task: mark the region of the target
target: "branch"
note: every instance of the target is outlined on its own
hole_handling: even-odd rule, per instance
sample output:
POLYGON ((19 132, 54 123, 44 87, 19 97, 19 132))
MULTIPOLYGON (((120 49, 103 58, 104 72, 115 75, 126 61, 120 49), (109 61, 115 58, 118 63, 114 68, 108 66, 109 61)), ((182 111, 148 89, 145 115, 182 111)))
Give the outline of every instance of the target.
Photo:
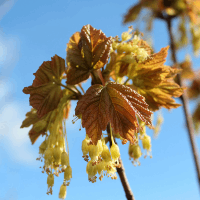
MULTIPOLYGON (((119 156, 119 164, 121 165, 120 168, 117 168, 117 172, 119 176, 123 187, 126 195, 127 200, 135 200, 133 193, 130 186, 127 178, 125 173, 125 169, 122 162, 121 158, 119 156)), ((110 135, 110 122, 107 126, 107 131, 109 138, 109 142, 111 148, 112 144, 112 143, 110 135)), ((115 142, 117 145, 116 141, 115 142)))
MULTIPOLYGON (((125 171, 121 158, 119 158, 119 164, 121 165, 120 168, 117 168, 117 172, 119 176, 123 187, 126 195, 127 200, 135 200, 130 186, 128 182, 128 180, 126 176, 125 171)), ((96 84, 100 84, 105 85, 105 82, 102 75, 102 74, 100 70, 98 71, 93 71, 91 72, 92 78, 92 85, 96 84)), ((110 148, 112 144, 110 130, 110 122, 107 126, 107 130, 110 146, 110 148)), ((117 145, 116 141, 115 142, 117 145)))
MULTIPOLYGON (((182 100, 184 111, 186 121, 188 132, 189 137, 192 149, 194 161, 195 161, 196 171, 198 179, 199 186, 200 188, 200 171, 199 158, 195 141, 193 124, 191 116, 189 112, 188 105, 188 98, 186 93, 182 93, 184 94, 179 98, 182 100)), ((177 62, 176 53, 174 39, 171 28, 172 27, 171 25, 172 19, 168 17, 169 18, 165 18, 165 20, 167 23, 168 30, 170 37, 170 46, 172 54, 172 58, 175 65, 177 62)), ((183 86, 182 80, 180 74, 177 75, 178 83, 181 86, 183 86)))

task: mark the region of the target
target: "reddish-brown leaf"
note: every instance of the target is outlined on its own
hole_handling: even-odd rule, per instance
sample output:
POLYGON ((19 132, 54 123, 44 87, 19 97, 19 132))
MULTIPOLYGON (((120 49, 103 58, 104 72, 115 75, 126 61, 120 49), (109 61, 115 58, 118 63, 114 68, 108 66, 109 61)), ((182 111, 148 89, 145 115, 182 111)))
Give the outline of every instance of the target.
POLYGON ((110 123, 115 133, 119 133, 121 137, 128 140, 133 143, 134 141, 134 134, 138 129, 138 124, 137 120, 136 115, 143 121, 148 125, 151 125, 151 116, 152 112, 148 110, 148 104, 145 103, 144 98, 135 91, 130 88, 126 86, 111 82, 104 86, 96 84, 90 87, 84 95, 78 102, 75 111, 75 115, 82 115, 82 126, 86 128, 86 132, 95 144, 97 144, 97 142, 101 137, 103 130, 106 130, 107 124, 110 123))
POLYGON ((190 87, 188 88, 187 92, 190 99, 194 99, 199 97, 200 95, 200 70, 196 72, 195 75, 195 76, 190 87))
POLYGON ((67 83, 72 85, 77 84, 89 78, 89 76, 92 70, 99 69, 103 67, 107 62, 110 54, 112 40, 111 37, 107 38, 103 32, 94 28, 90 25, 87 25, 82 28, 81 33, 77 32, 71 37, 69 42, 67 45, 67 66, 68 64, 67 73, 67 83))
POLYGON ((127 13, 124 17, 123 23, 126 24, 124 23, 128 23, 134 21, 135 21, 140 13, 141 10, 143 6, 142 2, 139 2, 139 3, 133 6, 129 9, 127 13))
POLYGON ((42 64, 34 75, 35 75, 35 78, 32 85, 23 89, 24 94, 30 94, 30 105, 37 110, 38 117, 40 118, 46 114, 50 111, 54 110, 57 106, 62 96, 62 92, 61 88, 58 84, 62 83, 61 82, 62 76, 65 70, 65 60, 60 57, 56 55, 55 56, 51 58, 53 59, 51 61, 47 61, 42 64))
POLYGON ((29 133, 29 137, 30 139, 32 144, 34 144, 39 137, 41 135, 45 135, 45 131, 38 132, 34 131, 33 127, 29 132, 28 135, 29 133))
POLYGON ((32 144, 34 144, 37 139, 40 135, 44 135, 47 131, 47 128, 51 115, 52 112, 50 112, 46 115, 41 118, 42 119, 38 118, 37 114, 37 110, 33 108, 32 107, 31 111, 26 113, 26 118, 22 123, 21 127, 19 128, 30 127, 28 126, 33 125, 32 129, 29 132, 29 136, 32 144))

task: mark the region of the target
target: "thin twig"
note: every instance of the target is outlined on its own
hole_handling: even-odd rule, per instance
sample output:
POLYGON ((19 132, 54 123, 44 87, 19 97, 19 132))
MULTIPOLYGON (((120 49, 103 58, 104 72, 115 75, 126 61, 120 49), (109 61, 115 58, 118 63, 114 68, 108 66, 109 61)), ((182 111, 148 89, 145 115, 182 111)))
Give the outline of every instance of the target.
MULTIPOLYGON (((198 179, 199 186, 200 188, 200 171, 199 158, 195 141, 193 124, 191 116, 189 112, 188 105, 188 98, 186 92, 179 98, 182 100, 185 116, 188 132, 192 149, 194 161, 195 161, 196 171, 198 179)), ((167 25, 170 37, 170 46, 172 54, 172 58, 175 65, 177 62, 176 53, 174 39, 172 32, 172 28, 171 30, 172 24, 171 26, 172 19, 170 18, 165 18, 167 25)), ((177 75, 178 80, 178 84, 181 86, 183 86, 180 74, 177 75)))
POLYGON ((127 79, 124 83, 124 85, 126 85, 130 79, 131 78, 127 78, 127 79))
POLYGON ((84 95, 85 93, 85 92, 80 82, 78 85, 83 93, 84 95))
MULTIPOLYGON (((117 170, 117 172, 120 178, 122 185, 124 189, 124 191, 126 195, 127 200, 135 200, 134 196, 128 181, 125 171, 125 169, 122 162, 121 158, 119 156, 119 163, 121 166, 120 168, 116 168, 117 170)), ((110 148, 112 145, 112 143, 110 135, 110 122, 107 126, 107 131, 109 138, 110 148)), ((115 142, 117 145, 116 141, 115 142)))

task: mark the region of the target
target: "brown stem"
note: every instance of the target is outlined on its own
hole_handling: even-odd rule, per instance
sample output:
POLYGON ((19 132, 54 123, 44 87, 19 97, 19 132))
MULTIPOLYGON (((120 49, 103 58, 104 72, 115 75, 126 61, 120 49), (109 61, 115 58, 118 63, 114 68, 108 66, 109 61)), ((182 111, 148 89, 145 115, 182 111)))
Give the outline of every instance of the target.
MULTIPOLYGON (((127 177, 125 173, 125 169, 122 162, 121 158, 119 157, 120 168, 116 168, 117 170, 117 172, 119 176, 123 187, 126 195, 127 200, 135 200, 134 196, 128 181, 127 177)), ((110 135, 110 122, 107 126, 107 131, 109 138, 110 148, 112 145, 112 143, 110 135)), ((117 145, 116 141, 115 142, 117 145)))
MULTIPOLYGON (((188 105, 188 98, 186 92, 179 98, 182 100, 184 111, 186 121, 188 132, 189 137, 192 149, 194 161, 195 161, 196 171, 198 179, 199 187, 200 185, 200 171, 199 158, 195 141, 193 124, 191 116, 189 112, 188 105)), ((173 26, 171 25, 172 19, 170 18, 165 18, 167 25, 170 37, 170 46, 172 54, 172 58, 175 65, 177 63, 176 52, 175 46, 174 39, 171 28, 173 26)), ((181 86, 183 86, 182 80, 180 74, 177 75, 178 83, 181 86)))
MULTIPOLYGON (((127 200, 135 200, 133 194, 133 193, 130 186, 128 182, 128 180, 126 176, 125 171, 121 158, 119 158, 119 164, 121 164, 120 168, 117 168, 117 173, 118 173, 123 187, 126 195, 127 200)), ((94 71, 91 73, 92 77, 92 85, 96 84, 100 84, 105 85, 105 82, 102 75, 100 70, 98 71, 94 71)), ((112 144, 112 143, 110 135, 110 122, 107 126, 107 131, 109 138, 110 148, 112 144)), ((117 144, 116 141, 115 143, 117 144)))

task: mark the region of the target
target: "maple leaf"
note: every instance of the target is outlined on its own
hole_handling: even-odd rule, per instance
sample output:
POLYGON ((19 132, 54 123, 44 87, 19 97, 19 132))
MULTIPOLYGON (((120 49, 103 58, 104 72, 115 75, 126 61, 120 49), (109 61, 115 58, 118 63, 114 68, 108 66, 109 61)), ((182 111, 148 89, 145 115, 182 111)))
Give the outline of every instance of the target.
POLYGON ((138 129, 139 125, 137 120, 136 115, 143 121, 148 125, 151 125, 151 116, 152 112, 148 110, 148 104, 144 101, 144 97, 140 95, 135 91, 128 87, 117 83, 110 82, 105 86, 98 84, 92 85, 86 92, 78 102, 75 111, 76 116, 82 115, 82 126, 86 128, 86 133, 92 140, 95 145, 101 137, 103 129, 104 131, 109 123, 111 123, 111 126, 116 134, 120 134, 121 137, 128 140, 133 143, 134 141, 134 134, 138 129))
POLYGON ((162 11, 164 8, 163 3, 162 1, 164 0, 141 0, 139 3, 131 7, 128 11, 124 17, 123 24, 135 21, 143 8, 148 8, 153 10, 157 12, 160 11, 162 11))
POLYGON ((103 32, 94 28, 90 25, 87 25, 82 28, 81 32, 76 32, 76 33, 72 35, 68 44, 67 45, 67 66, 68 64, 67 73, 67 84, 71 84, 72 85, 77 84, 89 78, 90 73, 95 70, 102 68, 107 62, 110 54, 112 40, 111 37, 107 38, 103 32))
POLYGON ((63 92, 63 96, 60 100, 59 104, 58 105, 58 109, 54 109, 54 110, 49 112, 41 118, 39 118, 37 114, 37 110, 33 108, 28 112, 26 113, 26 117, 22 124, 20 128, 28 127, 31 125, 33 125, 31 130, 29 132, 29 137, 33 145, 40 135, 45 135, 49 129, 49 124, 54 122, 59 115, 60 112, 61 114, 61 119, 58 120, 61 121, 64 119, 64 120, 68 118, 70 109, 70 102, 69 100, 72 94, 66 89, 65 89, 61 92, 63 92))
POLYGON ((187 7, 186 12, 188 15, 192 23, 197 24, 199 24, 200 22, 200 1, 198 0, 186 0, 185 2, 187 7))
POLYGON ((187 89, 187 93, 189 98, 191 99, 195 99, 199 97, 200 95, 200 70, 195 73, 196 75, 193 79, 191 86, 187 89))
POLYGON ((135 69, 135 73, 130 75, 129 78, 132 78, 134 85, 136 85, 138 87, 144 87, 151 88, 156 86, 163 81, 170 71, 170 69, 168 66, 164 66, 164 64, 166 60, 167 53, 169 48, 169 46, 162 48, 160 52, 154 54, 150 57, 144 62, 140 64, 136 67, 134 67, 135 69), (130 76, 132 75, 133 77, 130 76))
POLYGON ((143 8, 143 6, 142 2, 139 2, 139 3, 133 6, 129 9, 127 13, 124 17, 123 23, 125 24, 126 23, 130 22, 135 21, 140 13, 142 8, 143 8))
POLYGON ((169 80, 169 79, 160 84, 156 87, 152 89, 142 89, 138 88, 138 93, 144 96, 147 103, 148 103, 149 107, 150 110, 155 111, 159 109, 162 107, 169 109, 174 108, 181 106, 181 104, 177 104, 173 98, 171 97, 178 97, 182 95, 184 88, 180 88, 180 86, 179 85, 175 83, 173 79, 169 80))
POLYGON ((41 118, 38 118, 37 111, 36 109, 32 108, 31 111, 27 112, 26 114, 26 118, 22 123, 21 127, 19 128, 30 127, 28 126, 33 125, 32 129, 29 132, 29 137, 31 141, 32 144, 34 144, 36 140, 37 140, 40 135, 45 135, 45 134, 47 131, 47 126, 50 118, 51 112, 50 112, 46 115, 41 118))
POLYGON ((132 88, 137 90, 137 92, 145 97, 146 101, 149 105, 151 110, 155 111, 159 109, 161 107, 167 108, 167 109, 179 107, 182 104, 176 104, 174 99, 171 97, 178 97, 182 95, 184 88, 180 88, 180 86, 172 79, 174 78, 176 74, 180 72, 180 70, 176 68, 172 68, 168 66, 164 66, 164 64, 166 60, 167 52, 169 47, 164 47, 166 48, 162 48, 160 52, 154 54, 150 57, 144 62, 140 64, 135 68, 135 72, 129 77, 131 78, 132 76, 133 86, 129 86, 132 88))
POLYGON ((34 72, 35 78, 32 85, 23 89, 24 94, 30 94, 30 98, 29 101, 31 106, 37 110, 38 117, 40 118, 49 112, 55 109, 57 106, 63 94, 62 93, 61 86, 58 85, 61 83, 63 72, 64 74, 65 68, 65 60, 59 56, 55 55, 55 56, 51 58, 53 60, 44 62, 43 63, 39 68, 35 74, 34 72))
POLYGON ((183 62, 179 64, 181 65, 179 65, 182 70, 181 75, 182 78, 184 79, 188 79, 192 80, 193 79, 195 75, 193 70, 192 67, 192 62, 188 59, 187 59, 183 62))

